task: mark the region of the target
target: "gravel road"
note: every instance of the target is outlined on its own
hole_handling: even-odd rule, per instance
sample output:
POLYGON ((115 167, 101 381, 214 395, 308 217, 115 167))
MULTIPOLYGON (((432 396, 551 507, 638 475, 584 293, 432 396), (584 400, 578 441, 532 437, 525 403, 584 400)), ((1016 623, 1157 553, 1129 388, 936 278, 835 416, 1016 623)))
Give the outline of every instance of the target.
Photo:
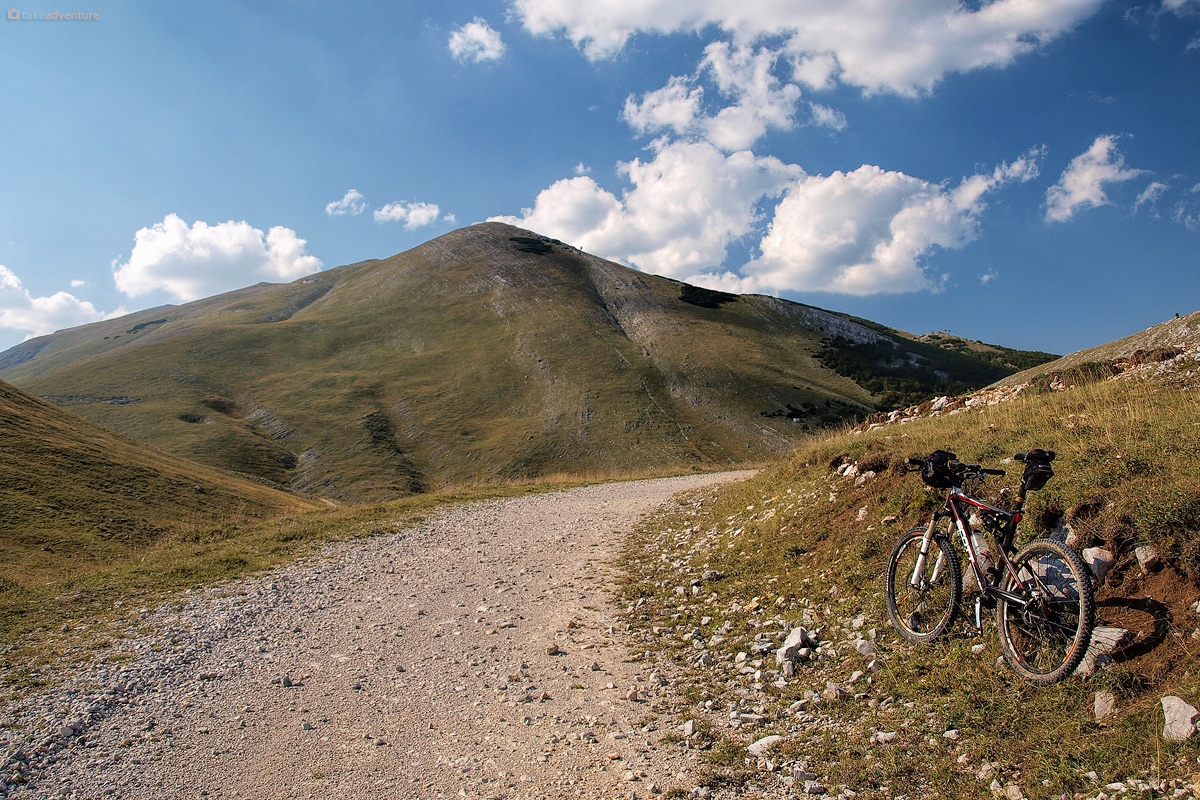
POLYGON ((656 714, 657 702, 672 691, 630 657, 611 599, 611 560, 636 520, 680 491, 750 474, 728 473, 593 486, 537 496, 462 505, 443 510, 416 527, 330 549, 325 554, 259 577, 192 594, 143 615, 141 633, 117 644, 114 654, 51 690, 27 697, 5 711, 0 798, 498 798, 649 797, 689 784, 687 750, 657 745, 674 723, 656 714))

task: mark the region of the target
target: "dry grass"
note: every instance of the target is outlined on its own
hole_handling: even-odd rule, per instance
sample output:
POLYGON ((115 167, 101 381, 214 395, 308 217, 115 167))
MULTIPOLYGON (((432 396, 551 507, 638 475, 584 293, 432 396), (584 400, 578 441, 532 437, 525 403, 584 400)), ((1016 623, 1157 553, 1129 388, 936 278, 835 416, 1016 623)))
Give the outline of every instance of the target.
POLYGON ((627 552, 629 619, 637 627, 667 626, 649 639, 664 659, 695 660, 691 643, 675 637, 701 628, 707 638, 726 620, 733 625, 726 643, 715 649, 718 666, 687 672, 702 696, 744 706, 760 696, 767 715, 863 665, 853 657, 823 666, 804 666, 787 690, 750 691, 719 665, 764 632, 775 640, 803 619, 833 636, 850 635, 848 621, 860 614, 877 633, 880 663, 862 702, 820 708, 838 721, 833 730, 784 727, 789 744, 781 757, 808 757, 831 784, 852 786, 863 797, 988 797, 990 780, 976 781, 982 762, 998 762, 997 778, 1020 786, 1028 798, 1092 797, 1112 780, 1196 780, 1200 744, 1163 742, 1160 697, 1173 693, 1200 705, 1200 621, 1192 607, 1200 595, 1196 555, 1200 550, 1200 400, 1193 386, 1121 380, 1094 383, 1051 394, 1026 393, 1009 403, 859 434, 838 433, 813 439, 757 478, 723 490, 649 525, 627 552), (1138 640, 1115 654, 1116 663, 1088 681, 1072 680, 1044 689, 1029 686, 996 662, 1000 652, 990 623, 982 639, 957 636, 927 648, 904 644, 888 626, 882 603, 882 559, 897 536, 941 502, 940 496, 898 469, 904 458, 946 447, 968 461, 1010 469, 1009 476, 981 489, 987 497, 1020 474, 1004 460, 1035 445, 1057 450, 1056 477, 1028 502, 1023 539, 1034 538, 1067 517, 1086 546, 1109 547, 1119 563, 1099 591, 1101 623, 1130 627, 1138 640), (1138 568, 1133 549, 1150 543, 1166 558, 1165 568, 1147 576, 1138 568), (1090 714, 1096 690, 1113 691, 1121 711, 1100 724, 1090 714), (723 575, 695 597, 674 591, 710 569, 723 575), (860 487, 834 470, 848 461, 878 473, 860 487), (883 748, 867 741, 872 730, 902 730, 901 746, 883 748), (962 739, 948 747, 940 734, 953 727, 962 739), (1099 784, 1084 776, 1094 770, 1099 784))

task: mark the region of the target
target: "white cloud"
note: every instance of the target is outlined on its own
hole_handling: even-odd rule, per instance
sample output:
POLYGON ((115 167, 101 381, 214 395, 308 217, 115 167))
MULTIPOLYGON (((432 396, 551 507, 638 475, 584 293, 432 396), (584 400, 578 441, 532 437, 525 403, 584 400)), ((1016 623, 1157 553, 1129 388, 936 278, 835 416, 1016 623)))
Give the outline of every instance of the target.
POLYGON ((523 215, 492 218, 570 242, 588 252, 634 265, 643 270, 673 277, 682 277, 721 264, 730 243, 751 232, 759 217, 756 207, 764 198, 776 196, 804 171, 773 158, 758 157, 746 151, 726 155, 707 142, 659 142, 653 159, 620 165, 631 186, 620 198, 599 186, 592 178, 584 176, 560 180, 540 193, 533 208, 524 209, 523 215))
POLYGON ((836 132, 843 130, 849 125, 844 114, 836 110, 818 103, 808 103, 811 113, 810 124, 820 127, 826 127, 836 132))
POLYGON ((982 285, 987 285, 999 279, 999 275, 994 269, 989 269, 979 277, 982 285))
MULTIPOLYGON (((908 95, 928 91, 948 74, 1004 65, 1066 32, 1101 8, 1103 0, 996 0, 975 5, 949 0, 883 3, 872 0, 790 0, 608 0, 602 3, 581 3, 576 0, 514 0, 514 10, 527 30, 536 35, 566 35, 591 59, 612 57, 635 33, 699 32, 714 25, 741 45, 768 37, 779 38, 794 67, 793 78, 814 88, 828 88, 835 80, 870 92, 892 92, 908 95)), ((1166 0, 1182 7, 1187 1, 1166 0)))
POLYGON ((1153 208, 1169 188, 1167 184, 1159 181, 1152 181, 1139 195, 1134 204, 1134 211, 1137 212, 1142 206, 1146 205, 1153 208))
POLYGON ((925 259, 939 248, 960 248, 977 237, 986 194, 1011 181, 1027 181, 1037 176, 1041 150, 1031 150, 1013 163, 1000 165, 990 174, 971 175, 952 188, 867 164, 850 173, 836 172, 828 176, 805 176, 793 184, 776 208, 773 219, 760 245, 761 255, 737 272, 709 273, 690 276, 688 281, 739 292, 824 291, 858 295, 938 289, 944 278, 927 275, 925 259))
POLYGON ((695 128, 702 114, 703 88, 692 86, 690 78, 672 76, 662 88, 645 93, 639 101, 630 96, 626 101, 622 117, 638 133, 654 132, 669 129, 680 135, 690 134, 695 128))
POLYGON ((1049 222, 1059 222, 1071 219, 1078 209, 1095 207, 1110 204, 1105 189, 1106 184, 1124 182, 1143 174, 1143 170, 1126 168, 1123 156, 1117 148, 1117 136, 1111 135, 1098 136, 1089 149, 1072 160, 1056 184, 1047 191, 1045 220, 1049 222))
MULTIPOLYGON (((406 229, 412 230, 430 225, 438 220, 440 213, 439 207, 435 204, 423 202, 402 203, 398 202, 392 202, 374 211, 374 218, 377 223, 390 223, 397 222, 402 223, 406 229)), ((453 215, 447 215, 445 219, 449 221, 454 221, 453 215)))
POLYGON ((330 216, 342 216, 346 215, 355 216, 362 214, 366 207, 363 195, 354 188, 347 190, 342 199, 328 203, 325 207, 325 213, 330 216))
POLYGON ((264 281, 289 281, 320 270, 323 262, 306 252, 306 240, 298 238, 293 230, 280 226, 273 227, 265 234, 244 221, 230 221, 213 225, 198 220, 190 226, 173 213, 151 227, 137 231, 133 250, 125 263, 114 262, 114 280, 119 290, 133 298, 161 291, 185 302, 264 281))
POLYGON ((66 292, 60 291, 50 296, 34 297, 22 284, 19 278, 7 267, 0 265, 0 327, 21 332, 30 338, 124 314, 124 308, 109 315, 98 311, 91 302, 81 300, 66 292))
POLYGON ((448 47, 453 57, 460 61, 472 61, 477 63, 496 60, 502 57, 505 51, 505 46, 499 33, 488 25, 484 19, 477 17, 472 21, 453 31, 449 39, 448 47))
POLYGON ((960 248, 977 237, 986 195, 1008 183, 1030 181, 1038 175, 1043 152, 1039 147, 989 172, 969 176, 952 188, 866 164, 854 172, 812 177, 799 167, 742 151, 727 156, 708 142, 659 142, 653 160, 620 165, 631 186, 619 197, 585 176, 561 180, 539 193, 535 205, 519 215, 492 218, 567 241, 587 251, 658 274, 737 292, 828 291, 859 295, 937 289, 942 278, 927 275, 926 260, 938 248, 960 248), (737 271, 719 271, 731 244, 755 233, 762 221, 761 202, 780 196, 771 223, 758 244, 762 255, 737 271))
POLYGON ((1172 214, 1173 221, 1184 225, 1190 230, 1200 230, 1200 191, 1200 182, 1184 191, 1184 197, 1177 201, 1172 214))
POLYGON ((697 74, 690 77, 673 76, 663 88, 646 93, 640 100, 627 98, 623 117, 638 133, 653 133, 668 129, 677 135, 702 138, 729 152, 749 148, 770 129, 789 130, 795 125, 794 117, 801 92, 798 86, 780 81, 773 71, 779 53, 769 49, 730 45, 724 42, 713 42, 707 46, 697 74), (704 113, 704 90, 698 83, 706 78, 711 81, 719 95, 730 100, 730 104, 713 113, 704 113))

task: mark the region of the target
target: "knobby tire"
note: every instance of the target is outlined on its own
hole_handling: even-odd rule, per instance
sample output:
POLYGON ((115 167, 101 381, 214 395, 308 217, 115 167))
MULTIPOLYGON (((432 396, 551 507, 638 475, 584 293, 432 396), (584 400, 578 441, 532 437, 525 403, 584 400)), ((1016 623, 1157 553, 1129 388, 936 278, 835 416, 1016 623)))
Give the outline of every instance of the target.
POLYGON ((1025 596, 1029 604, 1026 608, 1000 599, 997 606, 998 631, 1003 656, 1014 671, 1024 678, 1041 685, 1054 683, 1072 674, 1083 660, 1090 643, 1095 614, 1094 592, 1087 568, 1074 550, 1055 540, 1038 539, 1023 548, 1012 561, 1020 582, 1009 573, 1004 587, 1011 593, 1025 596))
POLYGON ((885 576, 886 607, 891 623, 903 638, 914 643, 932 642, 945 634, 953 622, 962 597, 962 571, 960 558, 945 533, 938 531, 933 535, 924 569, 916 587, 910 585, 926 528, 916 527, 903 535, 894 546, 887 561, 885 576), (944 557, 940 573, 934 580, 933 573, 940 554, 944 557))

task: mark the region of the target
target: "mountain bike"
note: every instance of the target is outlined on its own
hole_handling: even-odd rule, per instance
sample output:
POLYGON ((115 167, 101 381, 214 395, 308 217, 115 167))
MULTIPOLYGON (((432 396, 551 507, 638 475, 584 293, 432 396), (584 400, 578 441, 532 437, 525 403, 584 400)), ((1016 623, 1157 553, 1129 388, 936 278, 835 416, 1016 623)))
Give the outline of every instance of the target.
POLYGON ((905 640, 917 643, 931 642, 946 634, 954 621, 963 597, 963 570, 950 528, 955 529, 979 589, 974 608, 975 631, 982 633, 984 608, 995 608, 999 640, 1004 658, 1017 674, 1037 684, 1052 684, 1072 674, 1087 652, 1094 624, 1095 603, 1090 574, 1077 553, 1063 542, 1050 538, 1035 539, 1017 552, 1014 545, 1027 492, 1042 489, 1053 474, 1054 451, 1034 449, 1013 457, 1026 465, 1011 509, 1003 509, 966 494, 962 487, 965 481, 1005 475, 1005 471, 963 463, 952 453, 941 449, 923 459, 907 458, 908 471, 920 471, 923 482, 932 487, 949 490, 943 509, 934 512, 927 525, 914 527, 899 538, 888 557, 885 581, 886 608, 891 623, 905 640), (974 526, 991 534, 993 547, 974 526))

